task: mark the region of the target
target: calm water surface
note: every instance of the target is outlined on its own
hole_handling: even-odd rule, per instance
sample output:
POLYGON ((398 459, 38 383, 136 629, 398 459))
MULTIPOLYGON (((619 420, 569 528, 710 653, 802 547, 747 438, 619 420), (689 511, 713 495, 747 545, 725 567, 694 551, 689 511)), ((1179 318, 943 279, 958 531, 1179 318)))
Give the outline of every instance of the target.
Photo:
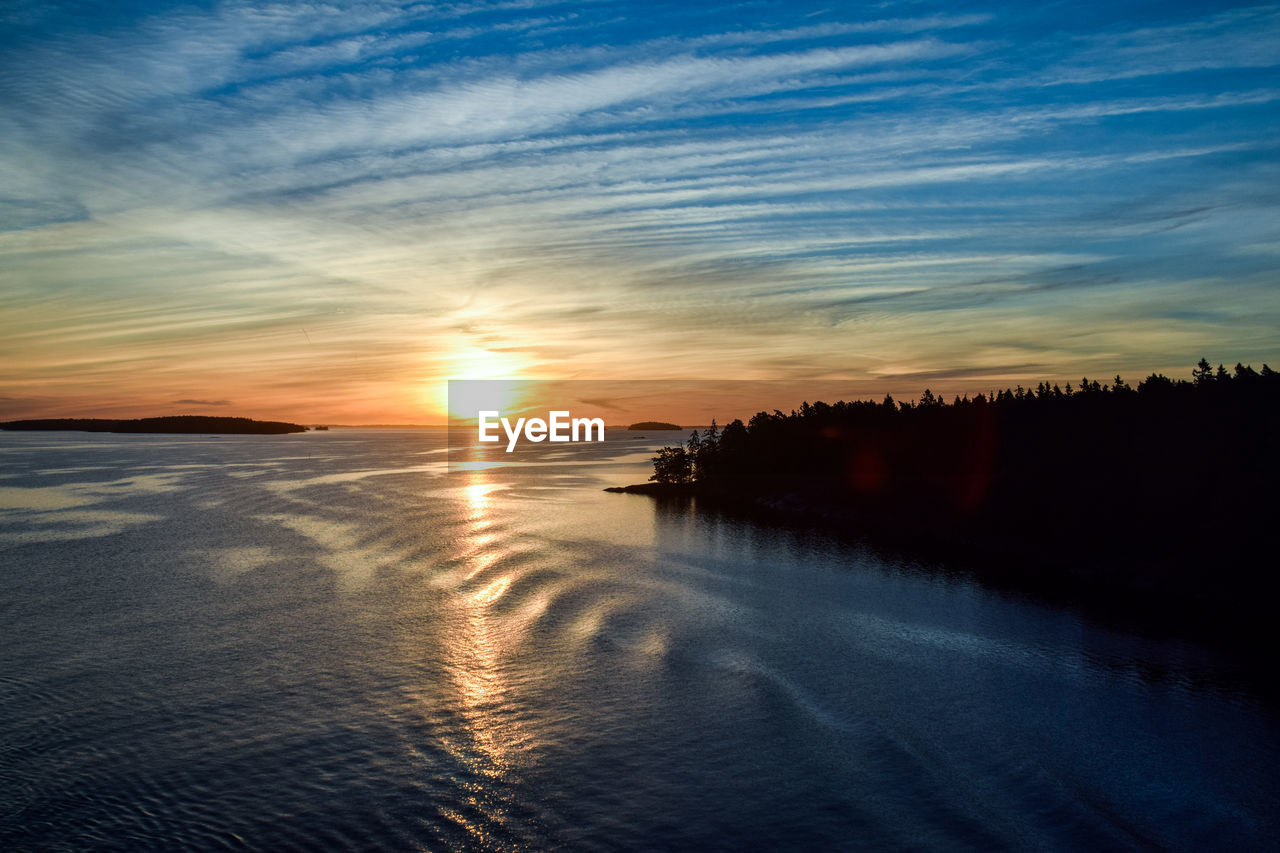
POLYGON ((615 850, 994 850, 1259 849, 1276 847, 1280 725, 1274 704, 1249 690, 1231 661, 1194 645, 1129 636, 1081 617, 805 534, 769 530, 600 488, 645 479, 653 441, 627 437, 565 451, 561 461, 448 474, 438 431, 335 431, 276 437, 130 436, 0 432, 0 850, 162 849, 615 850))

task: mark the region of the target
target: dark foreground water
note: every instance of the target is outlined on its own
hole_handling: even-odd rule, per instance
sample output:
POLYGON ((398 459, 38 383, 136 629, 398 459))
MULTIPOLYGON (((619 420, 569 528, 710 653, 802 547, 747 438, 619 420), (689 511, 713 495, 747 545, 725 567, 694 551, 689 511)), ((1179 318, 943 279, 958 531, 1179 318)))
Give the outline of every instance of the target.
POLYGON ((338 431, 279 437, 127 436, 0 432, 0 849, 774 850, 1236 850, 1275 847, 1279 788, 1276 707, 1248 689, 1234 662, 1192 645, 1128 636, 1073 615, 803 534, 767 530, 599 488, 644 479, 651 443, 633 438, 565 452, 564 462, 446 474, 440 432, 338 431))

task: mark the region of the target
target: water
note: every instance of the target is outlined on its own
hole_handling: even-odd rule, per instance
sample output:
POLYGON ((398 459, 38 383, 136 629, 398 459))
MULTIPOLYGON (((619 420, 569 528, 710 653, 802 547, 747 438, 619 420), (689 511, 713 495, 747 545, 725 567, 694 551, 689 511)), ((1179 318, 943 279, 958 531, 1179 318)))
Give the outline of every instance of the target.
POLYGON ((1128 635, 1072 614, 808 534, 765 529, 600 488, 644 479, 653 441, 627 437, 569 449, 549 463, 446 474, 441 432, 336 430, 295 436, 233 437, 0 433, 0 849, 922 850, 1262 849, 1277 838, 1277 711, 1224 657, 1195 645, 1128 635))

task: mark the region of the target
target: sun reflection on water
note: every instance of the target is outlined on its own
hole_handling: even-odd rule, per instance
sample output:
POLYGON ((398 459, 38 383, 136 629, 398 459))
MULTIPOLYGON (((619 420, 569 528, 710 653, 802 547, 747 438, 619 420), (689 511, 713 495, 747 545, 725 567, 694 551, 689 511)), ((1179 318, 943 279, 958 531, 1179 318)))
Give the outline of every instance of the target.
POLYGON ((496 529, 502 527, 495 515, 495 494, 504 487, 488 480, 483 472, 472 472, 462 491, 467 520, 457 546, 467 568, 459 583, 449 630, 445 637, 445 659, 464 727, 464 737, 451 747, 474 773, 493 780, 509 775, 514 755, 524 748, 527 736, 514 714, 507 663, 512 657, 515 634, 507 629, 502 615, 493 609, 513 582, 512 574, 502 574, 486 581, 483 576, 510 554, 496 529))
POLYGON ((461 490, 468 510, 466 533, 459 544, 465 553, 467 569, 464 578, 469 580, 485 571, 504 555, 504 550, 498 543, 499 538, 496 532, 489 529, 495 524, 491 514, 493 499, 492 495, 501 488, 498 484, 490 483, 482 472, 470 472, 469 481, 461 490))
POLYGON ((504 575, 491 583, 487 586, 472 596, 472 601, 478 604, 487 605, 491 604, 497 601, 507 589, 511 582, 511 577, 504 575))
POLYGON ((499 487, 494 484, 486 482, 484 476, 473 473, 463 491, 470 511, 470 518, 472 522, 484 522, 486 527, 489 522, 487 515, 490 505, 490 494, 499 487))

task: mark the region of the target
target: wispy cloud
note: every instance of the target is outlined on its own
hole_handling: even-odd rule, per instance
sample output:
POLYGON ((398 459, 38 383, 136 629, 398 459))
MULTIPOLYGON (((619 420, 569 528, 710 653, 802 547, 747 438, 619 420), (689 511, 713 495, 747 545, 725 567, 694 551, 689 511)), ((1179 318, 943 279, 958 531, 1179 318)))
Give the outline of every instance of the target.
POLYGON ((1028 365, 1070 375, 1095 362, 1171 364, 1185 347, 1232 348, 1243 361, 1275 359, 1276 269, 1276 245, 1276 182, 1280 12, 1263 6, 1202 14, 1123 9, 1086 21, 1052 8, 1022 12, 941 6, 910 16, 811 7, 764 10, 753 24, 711 9, 651 10, 613 2, 395 6, 372 1, 354 6, 237 3, 90 17, 54 6, 9 9, 10 33, 0 37, 0 180, 1 392, 23 399, 133 393, 141 405, 192 405, 191 388, 252 407, 277 405, 284 395, 368 420, 417 420, 433 398, 421 388, 477 347, 541 375, 845 375, 863 380, 977 376, 1028 365), (1199 292, 1247 309, 1193 317, 1179 309, 1199 292))

